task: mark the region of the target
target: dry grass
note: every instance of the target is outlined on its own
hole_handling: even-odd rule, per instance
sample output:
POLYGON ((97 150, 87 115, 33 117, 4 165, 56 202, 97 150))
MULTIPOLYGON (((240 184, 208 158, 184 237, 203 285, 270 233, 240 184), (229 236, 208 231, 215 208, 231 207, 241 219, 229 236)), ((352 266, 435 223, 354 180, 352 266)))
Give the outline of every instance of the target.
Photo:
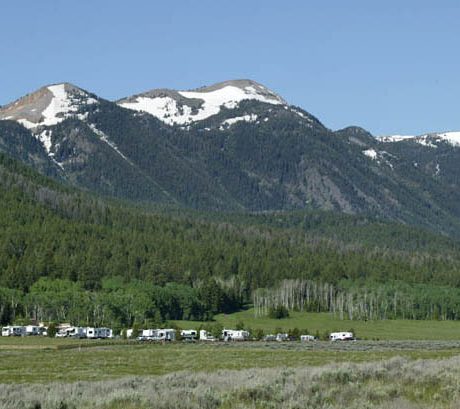
POLYGON ((460 356, 447 359, 411 361, 405 358, 395 357, 384 361, 364 363, 337 363, 319 367, 275 368, 258 368, 239 370, 219 370, 215 372, 178 372, 155 377, 132 377, 98 382, 52 383, 44 385, 16 384, 0 385, 0 409, 81 409, 85 408, 114 409, 144 409, 148 408, 169 409, 201 409, 274 408, 291 409, 304 408, 333 409, 337 408, 364 409, 410 409, 421 408, 456 409, 460 400, 460 356))

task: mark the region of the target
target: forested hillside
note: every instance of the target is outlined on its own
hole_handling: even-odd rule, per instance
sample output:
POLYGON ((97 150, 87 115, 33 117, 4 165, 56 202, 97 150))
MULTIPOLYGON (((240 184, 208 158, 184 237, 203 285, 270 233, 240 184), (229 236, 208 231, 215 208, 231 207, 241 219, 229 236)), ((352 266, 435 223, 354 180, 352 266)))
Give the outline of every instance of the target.
MULTIPOLYGON (((22 317, 118 325, 129 325, 149 319, 162 320, 174 318, 205 319, 218 312, 234 310, 253 300, 254 291, 261 288, 277 289, 284 279, 300 279, 319 286, 327 285, 334 294, 344 291, 358 293, 366 289, 386 288, 387 299, 393 299, 396 291, 402 299, 406 291, 423 293, 424 303, 450 313, 435 315, 441 318, 458 318, 457 290, 460 286, 460 260, 457 241, 420 230, 363 217, 336 215, 325 212, 310 212, 238 215, 203 214, 176 210, 155 210, 118 203, 77 191, 46 178, 4 155, 0 155, 0 316, 3 323, 22 317)), ((330 310, 333 304, 327 302, 302 306, 314 310, 330 310)), ((398 310, 395 316, 415 310, 411 302, 407 309, 398 310)))
POLYGON ((411 225, 460 239, 460 194, 457 164, 460 157, 460 150, 454 140, 439 135, 389 142, 391 138, 377 139, 363 129, 353 126, 334 132, 303 109, 290 105, 281 97, 250 79, 225 82, 191 92, 159 89, 112 102, 68 83, 46 86, 0 109, 0 150, 45 174, 78 188, 137 203, 173 206, 202 211, 233 212, 265 212, 301 210, 313 215, 318 209, 345 214, 369 216, 411 225))

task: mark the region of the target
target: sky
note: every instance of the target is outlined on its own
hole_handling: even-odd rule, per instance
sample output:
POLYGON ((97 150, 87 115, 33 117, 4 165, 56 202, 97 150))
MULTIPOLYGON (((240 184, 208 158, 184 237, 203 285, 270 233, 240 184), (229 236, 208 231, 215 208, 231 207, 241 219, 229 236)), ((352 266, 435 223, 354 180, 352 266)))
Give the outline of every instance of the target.
POLYGON ((2 2, 0 13, 0 106, 50 83, 70 82, 107 99, 117 99, 154 88, 191 89, 229 79, 246 78, 256 80, 279 94, 290 103, 301 107, 316 116, 329 128, 338 129, 351 125, 361 126, 376 135, 403 134, 413 135, 433 131, 460 130, 459 100, 460 92, 460 0, 315 1, 233 0, 176 0, 172 1, 140 0, 121 1, 115 0, 16 0, 2 2))

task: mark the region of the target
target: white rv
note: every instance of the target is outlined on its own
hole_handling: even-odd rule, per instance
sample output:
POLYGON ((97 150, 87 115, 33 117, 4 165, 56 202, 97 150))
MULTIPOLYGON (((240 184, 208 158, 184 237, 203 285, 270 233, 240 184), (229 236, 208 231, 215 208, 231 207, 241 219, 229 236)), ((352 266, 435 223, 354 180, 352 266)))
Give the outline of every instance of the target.
POLYGON ((175 341, 176 337, 176 331, 173 329, 145 329, 147 330, 143 330, 141 334, 138 338, 138 340, 145 341, 175 341))
POLYGON ((180 334, 184 341, 195 341, 197 338, 198 334, 196 330, 182 330, 180 334))
POLYGON ((157 339, 155 340, 162 341, 175 341, 176 337, 176 331, 173 329, 159 329, 157 335, 157 339))
POLYGON ((300 338, 301 342, 307 342, 316 341, 315 336, 311 335, 301 335, 300 338))
POLYGON ((24 336, 25 334, 25 327, 21 326, 7 326, 2 328, 2 336, 24 336))
POLYGON ((39 326, 29 325, 25 327, 25 335, 30 336, 39 335, 40 333, 40 328, 39 326))
POLYGON ((276 341, 281 342, 288 341, 289 339, 289 335, 286 333, 278 333, 276 336, 276 341))
POLYGON ((276 335, 270 334, 268 334, 263 337, 263 341, 268 342, 276 341, 277 339, 276 335))
POLYGON ((250 335, 248 331, 242 330, 237 330, 226 329, 222 330, 222 338, 226 341, 243 341, 248 340, 250 335))
POLYGON ((56 333, 56 337, 63 338, 86 338, 86 329, 83 327, 74 327, 73 326, 69 327, 62 328, 56 333))
POLYGON ((354 337, 352 332, 332 332, 334 333, 330 333, 329 339, 332 341, 341 341, 354 340, 354 337))
POLYGON ((105 339, 112 338, 113 334, 112 329, 103 327, 99 328, 91 327, 87 327, 83 329, 85 330, 84 331, 86 338, 93 339, 105 339))
POLYGON ((200 330, 199 337, 200 341, 217 341, 217 339, 209 332, 205 330, 200 330))

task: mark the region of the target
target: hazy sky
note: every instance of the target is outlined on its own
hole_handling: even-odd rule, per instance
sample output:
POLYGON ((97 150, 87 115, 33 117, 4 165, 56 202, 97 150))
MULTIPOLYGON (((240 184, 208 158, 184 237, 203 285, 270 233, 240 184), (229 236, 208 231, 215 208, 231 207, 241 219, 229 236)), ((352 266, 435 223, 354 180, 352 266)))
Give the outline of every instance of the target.
POLYGON ((276 91, 291 103, 300 106, 315 115, 328 127, 336 129, 352 124, 361 126, 376 134, 416 134, 437 130, 460 130, 460 0, 315 1, 199 0, 146 1, 88 0, 16 0, 2 2, 0 10, 0 105, 9 102, 48 83, 68 81, 108 99, 115 99, 159 87, 188 89, 228 79, 251 78, 276 91))

